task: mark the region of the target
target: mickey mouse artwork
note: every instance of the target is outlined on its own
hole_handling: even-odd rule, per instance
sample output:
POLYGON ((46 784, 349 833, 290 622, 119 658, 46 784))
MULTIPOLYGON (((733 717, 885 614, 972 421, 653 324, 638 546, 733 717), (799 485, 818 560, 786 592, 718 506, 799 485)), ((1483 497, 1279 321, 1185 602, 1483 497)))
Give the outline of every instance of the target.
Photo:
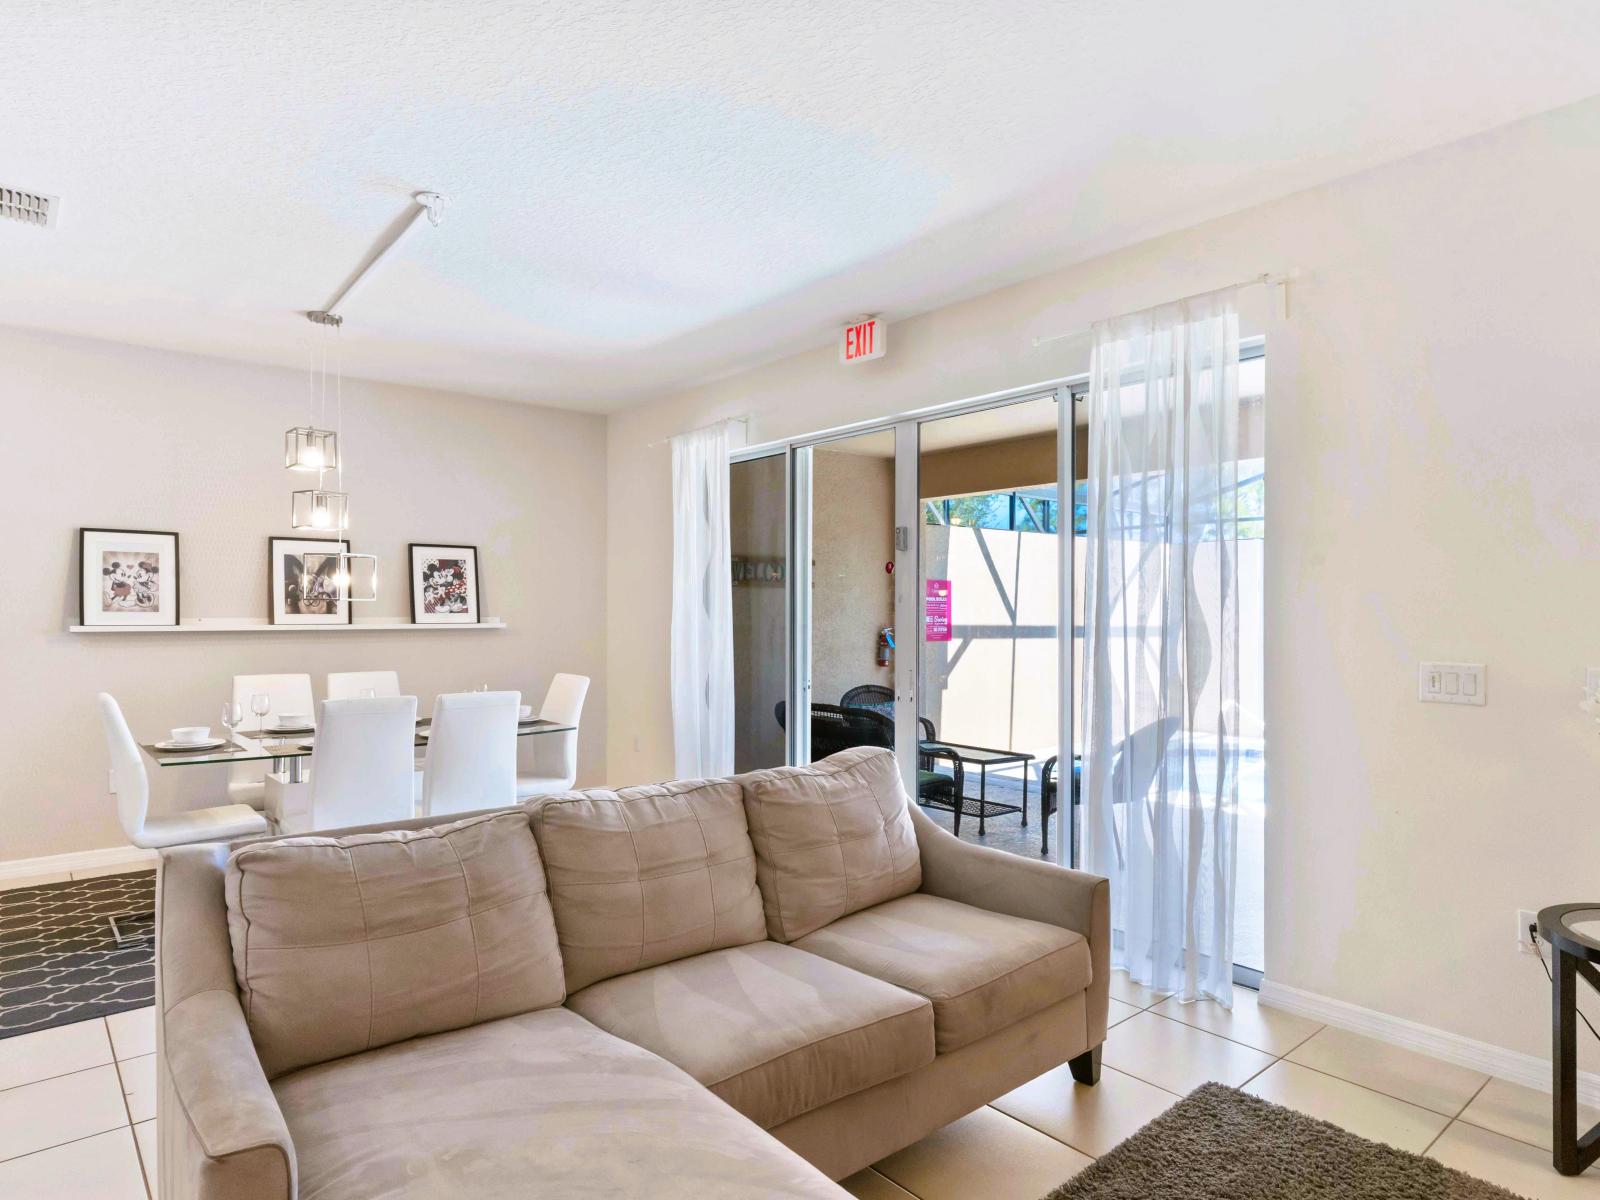
POLYGON ((411 543, 408 548, 411 568, 411 600, 412 622, 422 624, 475 623, 479 621, 479 580, 476 548, 471 546, 411 543))
POLYGON ((179 624, 179 578, 178 534, 160 531, 79 528, 79 627, 173 626, 179 624))
POLYGON ((159 612, 160 579, 159 552, 133 550, 102 550, 101 613, 144 612, 159 612))

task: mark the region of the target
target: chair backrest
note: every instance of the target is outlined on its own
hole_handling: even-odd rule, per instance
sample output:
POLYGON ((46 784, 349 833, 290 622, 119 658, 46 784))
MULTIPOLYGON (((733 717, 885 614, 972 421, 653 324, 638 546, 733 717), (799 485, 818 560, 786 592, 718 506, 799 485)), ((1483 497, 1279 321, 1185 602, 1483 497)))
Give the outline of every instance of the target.
POLYGON ((521 702, 519 691, 443 694, 436 697, 425 760, 422 805, 423 815, 434 815, 508 806, 516 803, 517 712, 521 702))
POLYGON ((559 672, 552 679, 538 714, 541 718, 574 726, 574 730, 568 733, 539 735, 532 738, 535 774, 563 781, 563 788, 570 788, 576 780, 577 772, 578 727, 590 682, 590 677, 559 672))
POLYGON ((311 716, 315 710, 310 674, 263 674, 259 675, 234 675, 233 680, 233 700, 243 708, 245 722, 240 731, 254 728, 256 719, 250 712, 251 696, 264 692, 271 697, 271 712, 266 720, 271 721, 274 715, 286 713, 301 713, 311 716))
POLYGON ((876 683, 853 687, 844 693, 840 701, 840 707, 858 707, 874 709, 892 717, 895 700, 895 692, 890 688, 876 683))
POLYGON ((317 707, 317 730, 311 762, 311 798, 313 829, 326 829, 407 819, 413 815, 416 696, 326 700, 317 707))
POLYGON ((1182 717, 1169 715, 1136 730, 1124 741, 1112 769, 1111 792, 1114 803, 1126 800, 1140 802, 1146 799, 1158 772, 1165 761, 1165 750, 1171 739, 1182 728, 1182 717))
POLYGON ((149 799, 149 784, 147 771, 140 752, 116 700, 109 694, 99 693, 97 702, 109 753, 119 820, 126 836, 132 844, 143 847, 148 845, 144 831, 149 799))
POLYGON ((376 698, 393 698, 401 695, 397 671, 362 671, 358 672, 330 672, 326 679, 326 700, 338 700, 362 698, 362 692, 370 689, 376 698))

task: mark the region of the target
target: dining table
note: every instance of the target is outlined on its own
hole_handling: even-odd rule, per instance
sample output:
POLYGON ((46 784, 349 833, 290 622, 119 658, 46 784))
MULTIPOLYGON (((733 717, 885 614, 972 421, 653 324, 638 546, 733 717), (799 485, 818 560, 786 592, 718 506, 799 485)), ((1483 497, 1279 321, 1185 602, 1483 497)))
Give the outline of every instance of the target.
MULTIPOLYGON (((298 784, 306 782, 305 767, 314 750, 314 728, 279 730, 268 727, 252 731, 234 730, 225 745, 200 751, 161 749, 154 744, 141 744, 141 749, 159 767, 175 767, 270 761, 272 773, 283 775, 287 783, 298 784)), ((577 726, 534 717, 518 722, 517 737, 573 732, 577 726)), ((420 749, 427 746, 431 717, 417 719, 414 745, 420 749)))

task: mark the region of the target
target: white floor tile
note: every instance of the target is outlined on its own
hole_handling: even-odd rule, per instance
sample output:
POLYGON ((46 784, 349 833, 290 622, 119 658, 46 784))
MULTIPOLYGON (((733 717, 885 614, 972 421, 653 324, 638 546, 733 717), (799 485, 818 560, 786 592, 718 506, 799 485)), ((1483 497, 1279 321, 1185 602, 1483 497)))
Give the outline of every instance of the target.
POLYGON ((116 1067, 107 1065, 17 1087, 0 1092, 0 1161, 126 1126, 128 1120, 116 1067))
POLYGON ((922 1200, 971 1200, 974 1196, 990 1200, 1037 1200, 1088 1165, 1093 1160, 993 1108, 983 1107, 874 1165, 879 1172, 922 1200))
POLYGON ((49 884, 69 881, 71 877, 68 872, 49 872, 32 875, 4 878, 0 878, 0 891, 11 890, 16 888, 33 887, 49 884))
POLYGON ((119 1062, 116 1066, 121 1075, 122 1089, 126 1098, 129 1120, 135 1124, 155 1118, 156 1112, 156 1087, 155 1054, 148 1055, 119 1062))
POLYGON ((1111 998, 1141 1009, 1147 1008, 1166 998, 1170 993, 1157 991, 1132 981, 1124 970, 1114 970, 1111 974, 1109 982, 1109 994, 1111 998))
POLYGON ((1108 1028, 1136 1015, 1142 1010, 1137 1007, 1112 998, 1108 1000, 1108 1028))
POLYGON ((109 1016, 105 1019, 116 1058, 120 1060, 154 1053, 156 1048, 155 1011, 153 1005, 109 1016))
POLYGON ((1270 1055, 1147 1011, 1117 1025, 1108 1032, 1103 1052, 1104 1064, 1168 1091, 1183 1095, 1211 1080, 1237 1087, 1273 1063, 1270 1055))
POLYGON ((1244 1086, 1243 1090, 1256 1096, 1331 1123, 1357 1135, 1413 1153, 1423 1152, 1449 1123, 1448 1117, 1291 1062, 1278 1062, 1244 1086))
MULTIPOLYGON (((1457 1119, 1550 1151, 1553 1145, 1552 1122, 1552 1099, 1549 1093, 1514 1084, 1500 1079, 1491 1079, 1457 1119)), ((1600 1122, 1600 1111, 1579 1105, 1577 1127, 1581 1133, 1600 1122)))
POLYGON ((1486 1082, 1489 1076, 1334 1027, 1327 1027, 1288 1054, 1289 1061, 1298 1063, 1454 1118, 1486 1082))
POLYGON ((148 1120, 135 1125, 133 1129, 144 1173, 152 1196, 156 1195, 158 1185, 157 1166, 157 1147, 156 1124, 155 1120, 148 1120))
POLYGON ((103 1020, 95 1019, 0 1039, 0 1090, 75 1072, 112 1061, 112 1051, 103 1020))
POLYGON ((1457 1120, 1450 1125, 1427 1154, 1449 1166, 1535 1200, 1597 1200, 1600 1196, 1600 1176, 1592 1170, 1575 1177, 1562 1176, 1553 1169, 1549 1152, 1457 1120))
POLYGON ((870 1167, 841 1181, 840 1186, 859 1200, 917 1200, 912 1195, 870 1167))
POLYGON ((1320 1023, 1259 1004, 1257 993, 1247 988, 1234 988, 1232 1011, 1224 1009, 1213 1000, 1205 999, 1185 1004, 1172 996, 1152 1009, 1157 1013, 1276 1056, 1284 1055, 1322 1028, 1320 1023))
POLYGON ((1064 1065, 1036 1078, 993 1102, 994 1107, 1086 1154, 1099 1157, 1165 1111, 1180 1097, 1109 1067, 1103 1067, 1100 1082, 1092 1087, 1076 1083, 1064 1065))
POLYGON ((0 1163, 0 1196, 27 1200, 144 1200, 146 1192, 131 1131, 125 1127, 0 1163))

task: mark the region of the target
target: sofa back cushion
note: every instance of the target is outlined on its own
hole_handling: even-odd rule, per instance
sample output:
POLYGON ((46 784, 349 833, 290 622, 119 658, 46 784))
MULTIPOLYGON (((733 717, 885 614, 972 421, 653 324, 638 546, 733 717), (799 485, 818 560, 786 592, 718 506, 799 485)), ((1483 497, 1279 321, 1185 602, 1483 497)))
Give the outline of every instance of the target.
POLYGON ((840 752, 811 765, 756 772, 737 777, 743 787, 750 832, 757 854, 757 873, 770 938, 786 944, 848 914, 918 890, 921 880, 919 850, 899 769, 892 751, 862 746, 840 752))
POLYGON ((547 874, 569 994, 606 978, 710 951, 765 940, 766 930, 741 789, 736 782, 715 780, 564 793, 535 800, 527 804, 547 874))
POLYGON ((236 978, 245 1016, 267 1077, 402 1040, 560 1004, 564 997, 563 977, 545 878, 525 814, 521 810, 479 816, 423 830, 374 832, 338 838, 304 837, 244 846, 232 853, 226 870, 226 899, 236 978))

